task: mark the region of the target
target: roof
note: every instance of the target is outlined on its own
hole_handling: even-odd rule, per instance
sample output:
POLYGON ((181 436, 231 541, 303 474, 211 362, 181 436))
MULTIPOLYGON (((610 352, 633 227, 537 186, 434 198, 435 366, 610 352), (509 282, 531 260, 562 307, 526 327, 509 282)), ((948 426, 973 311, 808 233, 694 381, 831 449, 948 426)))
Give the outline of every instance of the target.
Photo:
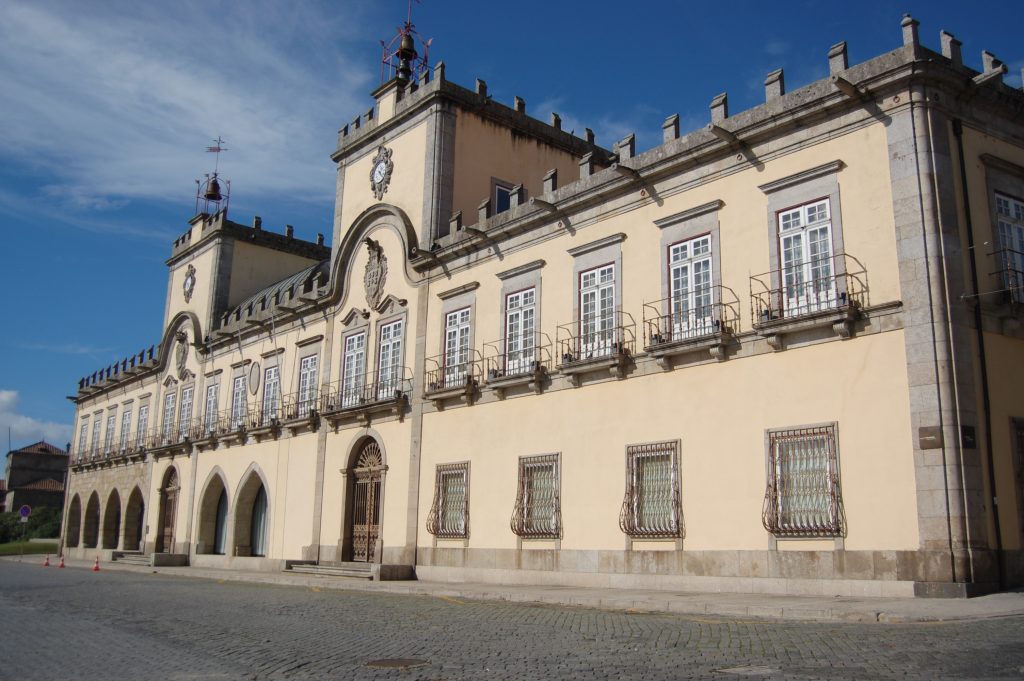
POLYGON ((322 274, 325 282, 329 273, 330 259, 328 258, 270 285, 254 294, 233 309, 228 316, 232 317, 240 313, 244 315, 257 313, 262 309, 268 309, 275 306, 280 302, 284 302, 288 297, 287 292, 291 292, 291 296, 297 296, 304 292, 306 284, 322 274))
POLYGON ((67 456, 67 452, 60 448, 43 441, 41 441, 22 448, 8 452, 8 456, 14 453, 39 454, 43 454, 67 456))
POLYGON ((62 482, 54 479, 41 479, 21 486, 17 489, 22 490, 26 490, 52 492, 64 492, 64 486, 62 482))

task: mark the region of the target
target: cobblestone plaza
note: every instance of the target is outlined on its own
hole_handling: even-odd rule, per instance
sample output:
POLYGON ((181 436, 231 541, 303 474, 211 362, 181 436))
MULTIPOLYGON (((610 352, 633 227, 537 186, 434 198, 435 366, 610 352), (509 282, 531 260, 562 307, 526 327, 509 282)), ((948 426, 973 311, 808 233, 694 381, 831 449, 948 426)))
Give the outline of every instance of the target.
POLYGON ((851 624, 687 617, 507 603, 192 579, 158 573, 41 569, 37 565, 0 562, 0 607, 8 633, 0 678, 24 681, 63 679, 424 679, 679 679, 683 678, 842 679, 1009 679, 1024 676, 1024 618, 995 618, 969 622, 901 624, 851 624))

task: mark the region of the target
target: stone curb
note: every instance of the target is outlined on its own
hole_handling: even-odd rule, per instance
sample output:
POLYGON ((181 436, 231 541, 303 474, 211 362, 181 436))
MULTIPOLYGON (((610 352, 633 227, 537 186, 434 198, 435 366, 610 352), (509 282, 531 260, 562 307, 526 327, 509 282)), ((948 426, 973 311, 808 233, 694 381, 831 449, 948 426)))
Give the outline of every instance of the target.
MULTIPOLYGON (((980 620, 1024 615, 1024 592, 1008 592, 969 599, 931 599, 839 598, 753 594, 680 593, 618 589, 613 590, 547 586, 517 586, 467 583, 461 584, 417 581, 373 582, 338 577, 184 567, 149 567, 101 562, 101 570, 156 574, 224 582, 241 582, 335 590, 414 595, 449 599, 484 600, 517 603, 537 603, 637 613, 666 614, 763 620, 818 621, 893 624, 930 623, 980 620)), ((75 559, 65 561, 69 569, 91 569, 93 562, 75 559)), ((42 556, 4 557, 9 562, 42 563, 42 556)), ((51 557, 51 569, 58 562, 51 557)))

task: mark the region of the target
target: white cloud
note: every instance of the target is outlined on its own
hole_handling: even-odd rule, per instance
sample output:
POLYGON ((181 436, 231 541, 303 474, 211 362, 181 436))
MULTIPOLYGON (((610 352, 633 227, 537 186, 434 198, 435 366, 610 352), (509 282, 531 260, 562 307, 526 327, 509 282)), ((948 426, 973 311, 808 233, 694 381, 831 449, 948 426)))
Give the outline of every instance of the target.
POLYGON ((11 442, 26 444, 44 440, 62 448, 71 440, 72 425, 43 421, 18 413, 19 396, 17 391, 0 389, 0 430, 5 437, 10 427, 11 442))
POLYGON ((217 2, 133 3, 26 2, 17 0, 0 4, 0 153, 54 179, 40 191, 63 199, 68 208, 85 212, 117 210, 128 200, 169 200, 185 204, 193 198, 193 179, 211 166, 213 159, 203 151, 212 138, 222 134, 230 151, 222 156, 221 168, 236 190, 250 196, 284 196, 330 201, 334 191, 332 163, 326 156, 342 123, 367 107, 363 98, 370 87, 371 70, 345 59, 345 46, 354 42, 352 14, 360 8, 258 0, 234 7, 217 2))

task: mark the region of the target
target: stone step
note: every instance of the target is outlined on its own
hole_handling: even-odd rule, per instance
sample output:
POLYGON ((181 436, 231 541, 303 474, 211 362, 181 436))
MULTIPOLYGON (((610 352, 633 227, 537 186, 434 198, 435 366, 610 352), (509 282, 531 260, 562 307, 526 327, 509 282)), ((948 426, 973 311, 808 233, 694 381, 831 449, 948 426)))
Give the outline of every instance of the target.
POLYGON ((292 565, 290 569, 292 572, 325 576, 330 576, 368 580, 372 580, 373 577, 370 565, 366 564, 352 563, 348 563, 343 565, 335 565, 331 566, 325 565, 302 564, 292 565))
POLYGON ((131 565, 150 566, 150 557, 139 553, 129 553, 127 554, 113 557, 112 561, 131 565))

